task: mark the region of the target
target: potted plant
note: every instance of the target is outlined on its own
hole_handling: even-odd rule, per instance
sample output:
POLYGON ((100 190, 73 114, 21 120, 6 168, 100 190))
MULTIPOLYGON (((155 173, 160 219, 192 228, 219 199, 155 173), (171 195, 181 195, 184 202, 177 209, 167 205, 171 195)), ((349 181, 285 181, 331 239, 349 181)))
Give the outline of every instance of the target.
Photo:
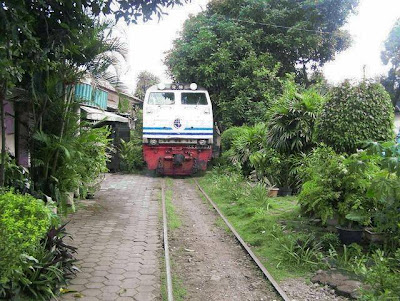
POLYGON ((354 211, 345 215, 345 223, 341 222, 339 226, 336 226, 339 235, 339 239, 340 239, 342 243, 348 245, 354 243, 361 243, 364 231, 363 224, 367 223, 368 217, 360 211, 354 211))

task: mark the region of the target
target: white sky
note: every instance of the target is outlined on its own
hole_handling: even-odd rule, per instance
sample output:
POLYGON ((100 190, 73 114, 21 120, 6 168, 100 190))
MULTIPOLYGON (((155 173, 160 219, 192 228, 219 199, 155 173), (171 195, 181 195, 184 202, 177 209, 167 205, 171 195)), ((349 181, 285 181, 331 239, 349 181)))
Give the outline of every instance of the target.
MULTIPOLYGON (((335 60, 328 63, 323 67, 323 72, 330 82, 337 83, 347 79, 359 79, 363 77, 363 66, 366 65, 366 77, 373 77, 386 72, 387 68, 381 63, 380 54, 383 48, 383 44, 396 20, 400 17, 400 0, 361 0, 358 9, 358 14, 350 17, 345 27, 351 33, 353 40, 352 47, 337 55, 335 60)), ((162 61, 165 57, 164 52, 171 49, 173 40, 177 38, 184 22, 190 14, 195 14, 206 8, 207 0, 194 0, 183 6, 177 6, 168 10, 169 14, 165 16, 158 22, 157 18, 144 24, 125 26, 119 23, 119 29, 127 41, 129 49, 126 71, 122 78, 130 91, 134 90, 137 76, 140 71, 147 70, 158 76, 163 81, 168 81, 165 67, 162 61)))

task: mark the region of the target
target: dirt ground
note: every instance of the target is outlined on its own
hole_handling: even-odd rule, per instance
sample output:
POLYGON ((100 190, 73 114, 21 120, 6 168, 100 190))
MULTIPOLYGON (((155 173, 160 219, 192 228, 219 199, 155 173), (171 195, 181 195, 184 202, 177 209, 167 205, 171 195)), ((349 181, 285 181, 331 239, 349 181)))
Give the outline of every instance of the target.
POLYGON ((186 300, 219 300, 280 300, 270 284, 265 280, 252 261, 231 235, 217 225, 218 218, 216 213, 201 199, 194 185, 183 179, 173 179, 173 203, 176 212, 181 218, 182 226, 170 232, 170 247, 173 264, 172 273, 180 278, 187 293, 186 300))

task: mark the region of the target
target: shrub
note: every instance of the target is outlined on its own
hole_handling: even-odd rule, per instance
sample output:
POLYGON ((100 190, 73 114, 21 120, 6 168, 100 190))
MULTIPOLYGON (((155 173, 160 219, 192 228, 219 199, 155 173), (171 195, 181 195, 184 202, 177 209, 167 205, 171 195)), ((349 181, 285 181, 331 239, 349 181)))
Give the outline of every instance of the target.
POLYGON ((232 127, 224 131, 221 135, 221 148, 224 152, 229 150, 232 146, 234 140, 238 137, 242 135, 246 131, 247 127, 243 126, 241 127, 232 127))
POLYGON ((121 165, 120 167, 122 171, 129 172, 133 172, 142 169, 145 165, 143 154, 142 140, 143 128, 143 114, 140 109, 136 114, 137 117, 135 129, 131 132, 130 141, 128 142, 121 140, 121 150, 120 154, 121 158, 121 165))
POLYGON ((391 102, 390 97, 381 85, 364 81, 360 84, 356 86, 352 86, 349 82, 345 82, 340 86, 333 89, 327 102, 324 104, 322 112, 317 121, 317 128, 316 132, 318 140, 333 148, 336 152, 342 152, 353 153, 360 147, 363 142, 368 140, 377 141, 387 141, 393 139, 393 108, 391 102))
POLYGON ((372 254, 372 260, 373 264, 368 266, 364 264, 358 269, 365 278, 365 282, 370 285, 372 289, 362 291, 362 294, 359 299, 362 300, 398 300, 400 293, 400 285, 399 287, 400 279, 400 248, 395 252, 394 257, 389 256, 379 249, 372 254))
POLYGON ((400 145, 392 142, 388 142, 384 144, 372 143, 368 149, 368 153, 379 157, 380 172, 374 175, 372 184, 368 192, 377 202, 376 209, 373 215, 373 224, 377 229, 378 231, 388 233, 391 241, 396 245, 400 247, 400 222, 399 224, 400 216, 400 145))
POLYGON ((321 146, 314 150, 312 154, 307 160, 307 167, 303 169, 304 177, 306 180, 299 195, 299 201, 303 212, 313 214, 321 218, 324 223, 330 218, 336 215, 340 218, 342 223, 353 221, 360 223, 367 224, 370 222, 371 214, 375 207, 374 199, 367 193, 371 185, 374 174, 380 170, 373 160, 367 161, 361 160, 368 155, 364 152, 359 154, 355 154, 347 158, 334 152, 331 147, 321 146))
POLYGON ((135 134, 132 134, 130 141, 126 142, 121 139, 121 153, 120 151, 121 159, 121 170, 128 172, 133 172, 141 169, 145 166, 145 162, 143 156, 142 138, 135 134))
POLYGON ((317 117, 320 112, 324 99, 316 90, 312 88, 303 90, 295 82, 292 75, 286 81, 284 85, 284 91, 280 98, 273 104, 268 112, 268 122, 267 141, 270 146, 282 153, 289 154, 309 150, 313 143, 314 127, 317 117))
POLYGON ((9 191, 0 195, 0 259, 0 296, 5 287, 15 280, 12 278, 17 276, 22 273, 22 256, 34 256, 40 247, 40 240, 44 238, 52 222, 52 213, 50 209, 46 207, 42 201, 36 199, 29 195, 22 195, 9 191))
POLYGON ((243 175, 249 175, 253 169, 250 162, 250 156, 254 153, 264 148, 265 146, 265 136, 266 128, 265 124, 261 123, 251 127, 244 127, 240 135, 239 135, 234 139, 230 149, 228 152, 228 157, 230 161, 242 171, 243 175))

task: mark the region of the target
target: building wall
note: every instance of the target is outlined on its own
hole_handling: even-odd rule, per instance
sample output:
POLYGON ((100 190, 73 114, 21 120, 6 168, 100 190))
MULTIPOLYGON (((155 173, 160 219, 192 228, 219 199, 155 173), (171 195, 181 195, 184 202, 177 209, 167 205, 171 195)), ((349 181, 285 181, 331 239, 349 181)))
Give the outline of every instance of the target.
POLYGON ((98 88, 93 91, 93 89, 91 85, 84 83, 80 83, 75 86, 75 98, 82 101, 85 104, 98 107, 105 110, 107 109, 108 92, 102 89, 98 88))

